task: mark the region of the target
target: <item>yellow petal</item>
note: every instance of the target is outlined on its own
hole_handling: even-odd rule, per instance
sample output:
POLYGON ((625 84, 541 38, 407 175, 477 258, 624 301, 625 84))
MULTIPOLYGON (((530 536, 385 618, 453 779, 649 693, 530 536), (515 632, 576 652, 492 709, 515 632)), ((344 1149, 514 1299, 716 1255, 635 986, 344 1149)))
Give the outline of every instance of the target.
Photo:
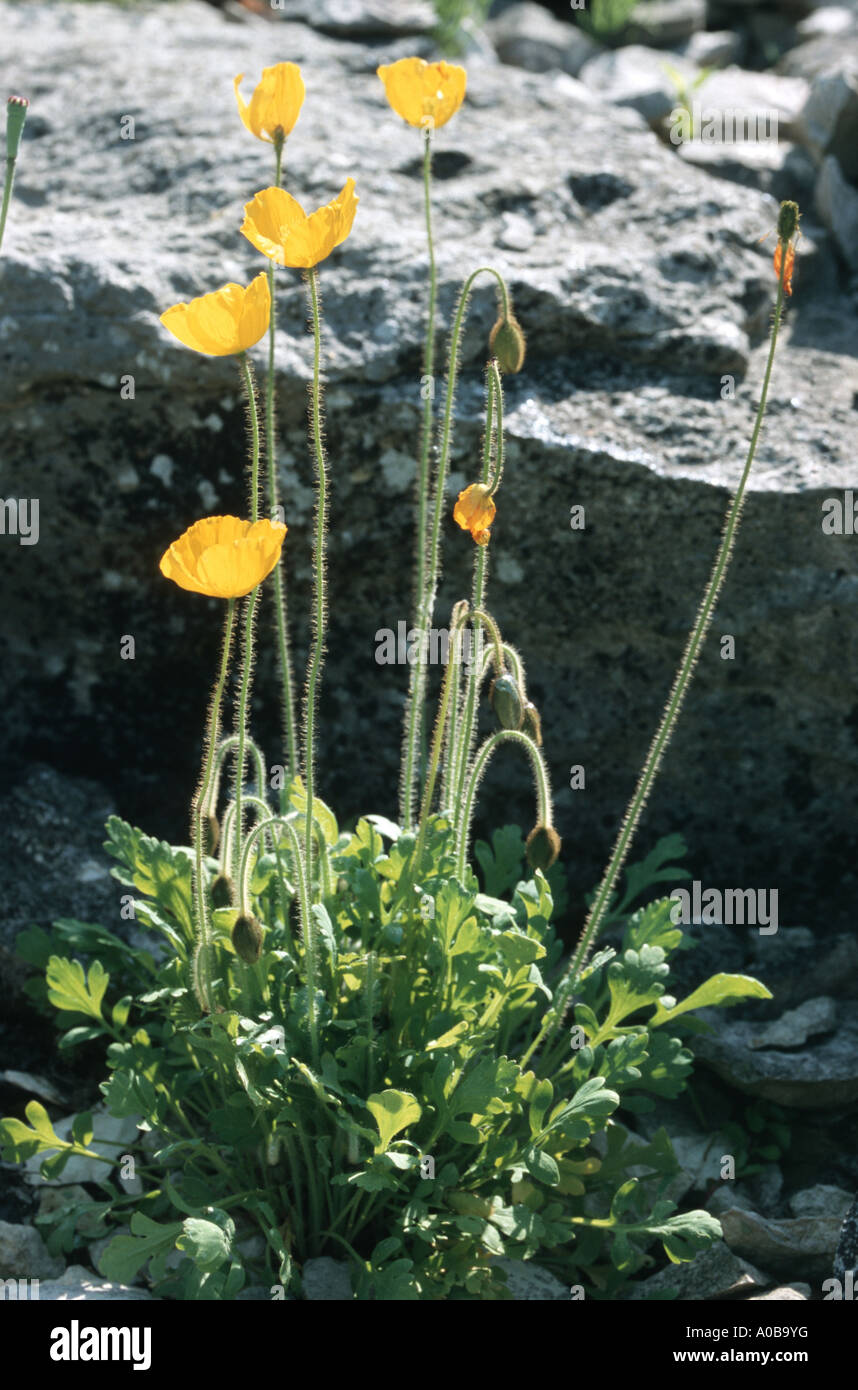
POLYGON ((258 193, 244 208, 245 218, 240 231, 260 251, 278 264, 299 268, 310 268, 326 258, 336 246, 346 239, 352 227, 358 200, 354 192, 354 180, 349 178, 337 199, 308 217, 294 198, 281 188, 270 187, 258 193))
POLYGON ((270 314, 270 295, 266 281, 264 287, 258 283, 260 276, 247 288, 233 282, 212 293, 172 307, 161 315, 161 322, 184 344, 207 355, 222 356, 244 351, 258 341, 266 331, 270 314))
POLYGON ((387 98, 394 111, 415 128, 427 125, 431 128, 439 128, 448 122, 462 104, 465 95, 467 75, 463 67, 442 62, 430 64, 421 58, 403 58, 394 64, 379 67, 376 72, 383 82, 387 98))
POLYGON ((168 548, 160 562, 161 572, 182 588, 209 596, 228 599, 239 598, 248 593, 270 573, 277 563, 287 528, 282 524, 261 520, 253 524, 231 516, 205 518, 196 523, 168 548))

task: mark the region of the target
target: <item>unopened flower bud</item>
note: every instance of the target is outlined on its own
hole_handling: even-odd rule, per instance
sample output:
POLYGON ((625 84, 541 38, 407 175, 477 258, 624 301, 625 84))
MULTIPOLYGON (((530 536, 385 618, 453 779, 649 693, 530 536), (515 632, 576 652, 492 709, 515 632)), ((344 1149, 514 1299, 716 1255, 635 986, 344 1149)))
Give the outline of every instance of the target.
POLYGON ((528 862, 533 869, 540 869, 544 872, 552 866, 557 859, 561 846, 561 841, 555 829, 548 825, 538 824, 529 834, 526 841, 526 851, 528 862))
POLYGON ((224 873, 219 873, 213 881, 211 891, 212 903, 215 908, 223 908, 231 906, 234 900, 234 886, 230 877, 224 873))
POLYGON ((517 730, 521 729, 524 717, 524 701, 522 693, 514 676, 504 673, 496 678, 492 684, 489 697, 495 714, 501 726, 505 729, 517 730))
POLYGON ((780 205, 777 228, 778 239, 782 242, 790 242, 796 233, 800 215, 797 203, 790 201, 783 201, 780 205))
POLYGON ((489 341, 490 351, 497 360, 501 372, 514 374, 520 371, 524 363, 526 350, 526 340, 520 324, 510 310, 508 315, 501 314, 491 331, 489 341))
POLYGON ((241 960, 248 964, 254 964, 260 959, 263 936, 262 928, 259 922, 252 916, 241 914, 236 920, 231 933, 232 944, 241 960))
POLYGON ((6 127, 7 149, 7 157, 13 160, 17 158, 29 104, 27 98, 16 96, 10 96, 7 101, 7 123, 6 127))

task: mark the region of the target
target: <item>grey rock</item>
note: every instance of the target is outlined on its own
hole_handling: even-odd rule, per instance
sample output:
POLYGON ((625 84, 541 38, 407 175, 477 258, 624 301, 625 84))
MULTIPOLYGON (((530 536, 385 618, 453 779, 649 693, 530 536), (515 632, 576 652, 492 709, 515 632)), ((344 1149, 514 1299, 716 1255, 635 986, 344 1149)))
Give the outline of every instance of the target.
MULTIPOLYGON (((209 505, 230 512, 244 509, 244 426, 234 362, 203 359, 175 344, 157 321, 165 306, 260 270, 260 259, 238 233, 243 202, 271 178, 270 152, 241 127, 233 106, 232 78, 272 62, 272 26, 228 24, 213 8, 0 5, 9 69, 29 78, 34 99, 0 263, 3 496, 20 495, 24 486, 42 500, 39 545, 0 548, 7 643, 0 683, 6 725, 20 756, 74 760, 108 783, 124 815, 162 838, 184 839, 221 627, 217 604, 172 590, 156 573, 162 549, 209 505), (136 660, 119 660, 119 636, 136 635, 136 660), (120 401, 119 376, 135 375, 136 400, 120 401), (122 114, 137 119, 135 141, 117 137, 122 114), (80 84, 81 54, 99 56, 80 84)), ((662 707, 717 546, 729 489, 735 483, 749 442, 773 301, 772 241, 775 208, 769 198, 684 165, 635 112, 594 99, 567 73, 531 74, 512 67, 476 65, 463 111, 437 134, 435 228, 445 325, 464 273, 494 261, 508 276, 530 344, 522 376, 508 381, 510 445, 493 546, 489 604, 509 639, 521 647, 543 720, 560 830, 575 841, 575 894, 602 870, 610 831, 621 814, 662 707), (586 813, 567 788, 570 762, 588 762, 600 775, 588 778, 586 813), (587 506, 587 531, 569 533, 569 505, 587 506), (734 376, 735 399, 722 399, 722 374, 734 376)), ((640 849, 680 823, 698 856, 699 872, 754 884, 764 862, 795 921, 816 913, 830 845, 850 822, 858 750, 851 721, 858 662, 842 628, 858 600, 858 557, 850 538, 820 535, 820 501, 854 481, 855 329, 826 240, 801 238, 795 296, 776 363, 770 407, 717 627, 736 634, 740 663, 721 662, 713 634, 701 662, 639 839, 640 849)), ((362 195, 353 235, 321 268, 331 468, 330 623, 320 727, 319 791, 344 817, 369 810, 392 814, 407 669, 374 663, 374 633, 407 618, 413 543, 408 476, 419 420, 425 241, 421 230, 419 135, 396 121, 373 70, 401 42, 365 45, 320 33, 307 23, 277 22, 277 51, 301 62, 308 101, 287 149, 288 187, 310 207, 327 200, 354 171, 362 195), (381 483, 380 459, 400 459, 395 495, 381 483)), ((306 384, 310 365, 302 280, 278 272, 280 479, 289 524, 288 573, 299 686, 307 638, 312 487, 306 446, 306 384)), ((476 287, 464 341, 450 501, 479 455, 487 335, 495 317, 494 289, 476 287)), ((533 815, 529 776, 499 761, 484 782, 483 829, 533 815)), ((260 654, 253 724, 270 762, 280 762, 276 683, 270 646, 260 654)), ((449 523, 438 625, 469 584, 472 550, 449 523)), ((855 895, 847 873, 831 886, 826 931, 851 928, 855 895)), ((58 911, 52 894, 30 869, 16 890, 45 921, 58 911)), ((74 916, 95 916, 80 884, 74 916)))
POLYGON ((698 65, 679 55, 667 54, 645 45, 633 44, 600 54, 586 62, 580 73, 580 80, 604 100, 621 107, 630 107, 651 123, 666 119, 677 103, 677 89, 668 71, 671 66, 690 84, 699 74, 698 65))
POLYGON ((110 862, 103 852, 104 822, 115 808, 110 796, 100 785, 87 779, 68 777, 37 763, 11 785, 0 801, 0 820, 5 827, 2 855, 7 886, 14 871, 14 890, 8 893, 0 931, 0 940, 11 948, 19 932, 30 925, 48 926, 55 918, 68 917, 110 925, 118 920, 120 887, 110 877, 110 862))
POLYGON ((438 19, 430 0, 280 0, 273 8, 280 9, 289 23, 302 22, 325 34, 353 40, 378 40, 414 35, 431 35, 438 19))
POLYGON ((522 1261, 501 1256, 496 1262, 497 1266, 505 1271, 507 1276, 507 1286, 511 1293, 514 1301, 570 1301, 570 1289, 562 1284, 551 1272, 530 1261, 522 1261))
POLYGON ((800 116, 798 135, 819 163, 830 155, 839 163, 843 175, 854 182, 858 173, 858 43, 855 62, 851 66, 844 62, 838 70, 825 72, 814 80, 807 102, 800 116))
POLYGON ((39 1301, 159 1301, 146 1289, 106 1281, 83 1266, 74 1265, 69 1267, 59 1279, 40 1284, 39 1301))
POLYGON ((713 1009, 701 1010, 698 1016, 711 1024, 715 1032, 695 1038, 695 1057, 743 1092, 798 1109, 814 1110, 854 1105, 858 1100, 858 1003, 845 1002, 840 1005, 838 1030, 821 1042, 796 1051, 754 1049, 752 1043, 759 1032, 759 1026, 744 1020, 731 1019, 728 1023, 713 1009))
POLYGON ((677 145, 677 153, 684 161, 713 175, 766 193, 777 199, 789 197, 803 205, 808 201, 816 180, 816 171, 810 156, 800 147, 785 141, 762 141, 712 142, 695 139, 677 145))
POLYGON ((747 1260, 738 1256, 722 1241, 716 1241, 712 1246, 696 1255, 693 1260, 663 1270, 636 1284, 630 1301, 640 1301, 655 1293, 675 1289, 679 1300, 700 1300, 730 1298, 756 1288, 764 1288, 770 1281, 769 1277, 747 1260))
POLYGON ((693 34, 679 50, 688 60, 701 68, 708 67, 719 68, 734 64, 741 64, 743 49, 742 36, 734 30, 726 29, 717 31, 702 31, 693 34))
POLYGON ((781 1017, 763 1026, 757 1034, 749 1039, 748 1045, 753 1049, 772 1048, 788 1049, 803 1046, 809 1037, 830 1032, 837 1024, 837 1007, 834 1000, 824 996, 806 1001, 797 1008, 784 1013, 781 1017))
POLYGON ((734 1253, 758 1264, 778 1277, 788 1276, 799 1270, 814 1280, 825 1278, 831 1271, 841 1223, 839 1219, 828 1217, 807 1217, 791 1220, 770 1220, 755 1213, 734 1209, 720 1216, 725 1241, 734 1253))
MULTIPOLYGON (((785 1213, 777 1210, 784 1184, 783 1172, 777 1163, 772 1162, 764 1165, 760 1171, 753 1174, 746 1180, 745 1187, 752 1200, 754 1210, 772 1216, 780 1216, 785 1213)), ((745 1203, 739 1203, 740 1209, 744 1209, 745 1203)))
POLYGON ((740 133, 758 132, 760 138, 775 136, 778 141, 795 139, 798 119, 811 91, 808 84, 802 77, 790 77, 764 72, 752 72, 732 65, 710 75, 694 95, 705 112, 723 113, 725 130, 734 130, 740 133))
POLYGON ((843 1221, 853 1200, 853 1195, 838 1187, 826 1184, 819 1184, 793 1194, 790 1199, 790 1207, 795 1218, 820 1216, 831 1217, 843 1221))
POLYGON ((839 998, 854 998, 858 992, 858 943, 852 934, 822 941, 806 927, 781 927, 776 935, 764 938, 754 931, 749 932, 750 958, 748 962, 749 973, 764 975, 778 1005, 792 1007, 810 998, 823 995, 839 998))
POLYGON ((804 1283, 795 1283, 790 1285, 782 1285, 763 1294, 751 1295, 747 1301, 808 1301, 811 1296, 811 1286, 804 1283))
POLYGON ((50 1254, 37 1230, 31 1226, 0 1221, 0 1279, 31 1280, 50 1280, 61 1274, 65 1268, 65 1261, 50 1254))
POLYGON ((518 3, 512 5, 488 25, 488 34, 501 62, 535 72, 558 69, 576 77, 584 63, 600 51, 600 46, 578 26, 561 22, 540 5, 533 3, 518 3))
POLYGON ((336 1260, 330 1257, 319 1257, 306 1260, 302 1270, 302 1283, 306 1299, 313 1301, 341 1301, 354 1299, 349 1270, 348 1262, 336 1260))
POLYGON ((800 21, 796 27, 796 33, 800 43, 819 38, 837 38, 858 31, 858 14, 856 10, 837 5, 824 5, 812 14, 800 21))
POLYGON ((785 54, 776 65, 777 74, 803 78, 812 83, 824 77, 850 70, 854 72, 856 61, 858 57, 858 34, 845 33, 837 36, 819 36, 802 43, 785 54))
POLYGON ((7 1070, 0 1073, 0 1081, 27 1092, 28 1096, 55 1104, 62 1102, 63 1098, 55 1086, 45 1078, 26 1072, 14 1070, 7 1070))
POLYGON ((630 20, 622 31, 623 42, 643 44, 650 47, 671 49, 684 42, 706 27, 706 0, 641 0, 635 6, 630 20))
POLYGON ((854 1275, 858 1272, 858 1196, 856 1196, 844 1218, 838 1237, 833 1267, 833 1275, 843 1283, 850 1272, 854 1275))
POLYGON ((829 228, 846 262, 854 268, 855 247, 858 243, 858 190, 846 181, 838 161, 832 154, 824 159, 820 169, 815 191, 815 208, 822 220, 829 228))

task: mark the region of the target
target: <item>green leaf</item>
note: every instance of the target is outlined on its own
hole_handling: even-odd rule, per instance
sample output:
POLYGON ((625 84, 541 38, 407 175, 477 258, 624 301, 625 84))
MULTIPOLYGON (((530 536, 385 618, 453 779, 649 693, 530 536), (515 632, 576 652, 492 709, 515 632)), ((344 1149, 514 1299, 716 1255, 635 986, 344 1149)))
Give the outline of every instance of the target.
POLYGON ((531 1136, 535 1137, 542 1131, 545 1114, 553 1099, 554 1091, 553 1085, 549 1079, 545 1078, 538 1081, 532 1092, 528 1117, 531 1136))
POLYGON ((523 1160, 527 1169, 533 1177, 549 1186, 557 1186, 560 1181, 560 1171, 556 1160, 550 1155, 532 1145, 524 1151, 523 1160))
POLYGON ((336 966, 338 954, 336 938, 333 925, 328 912, 324 904, 314 904, 311 908, 311 915, 316 926, 318 934, 322 941, 332 966, 336 966))
POLYGON ((661 947, 667 954, 674 950, 682 939, 683 932, 673 922, 670 915, 675 903, 669 898, 656 901, 639 910, 629 919, 623 939, 623 948, 639 950, 644 945, 661 947))
POLYGON ((192 857, 190 850, 183 847, 176 848, 148 836, 114 815, 107 820, 108 839, 104 847, 126 870, 114 869, 113 874, 119 881, 135 888, 147 897, 155 899, 161 908, 179 923, 188 937, 192 938, 191 887, 192 857))
POLYGON ((48 999, 56 1008, 74 1013, 82 1013, 102 1022, 101 1004, 109 981, 109 976, 98 961, 93 962, 86 977, 81 962, 51 955, 47 970, 48 999))
POLYGON ((194 1262, 198 1269, 205 1273, 211 1273, 218 1269, 232 1254, 232 1243, 235 1231, 234 1224, 229 1218, 225 1218, 223 1227, 212 1220, 190 1217, 183 1222, 183 1233, 176 1241, 176 1247, 186 1252, 194 1262))
POLYGON ((502 898, 504 894, 514 888, 521 876, 525 855, 525 847, 520 828, 514 825, 507 825, 493 831, 491 848, 485 841, 477 840, 474 846, 474 854, 482 870, 485 892, 489 897, 502 898))
POLYGON ((120 1283, 129 1284, 133 1282, 146 1261, 160 1255, 165 1255, 174 1249, 177 1238, 183 1231, 182 1223, 159 1224, 140 1212, 135 1212, 131 1218, 130 1224, 132 1235, 119 1235, 112 1240, 101 1256, 100 1271, 109 1280, 120 1283))
POLYGON ((752 977, 738 974, 719 973, 713 976, 682 1001, 669 1010, 659 1005, 648 1021, 648 1026, 657 1027, 689 1011, 705 1007, 728 1005, 744 997, 769 999, 773 997, 770 991, 760 982, 752 977))
POLYGON ((388 1089, 383 1092, 370 1095, 366 1103, 379 1129, 380 1141, 375 1147, 375 1153, 380 1154, 386 1151, 395 1135, 421 1119, 422 1107, 412 1094, 394 1089, 388 1089))
MULTIPOLYGON (((314 796, 313 801, 313 819, 319 825, 326 843, 330 847, 336 845, 339 838, 339 832, 336 818, 332 810, 320 799, 314 796)), ((301 778, 296 776, 290 784, 288 790, 288 804, 306 818, 307 811, 307 794, 301 778)))

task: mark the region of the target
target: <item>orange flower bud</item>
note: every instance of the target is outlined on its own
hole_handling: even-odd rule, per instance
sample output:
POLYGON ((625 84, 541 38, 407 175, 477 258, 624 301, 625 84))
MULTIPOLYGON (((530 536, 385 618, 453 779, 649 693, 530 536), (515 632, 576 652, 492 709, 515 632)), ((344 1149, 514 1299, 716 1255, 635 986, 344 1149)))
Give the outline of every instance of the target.
POLYGON ((453 513, 454 519, 463 530, 469 531, 475 543, 481 546, 486 545, 490 538, 490 528, 496 514, 496 508, 487 486, 483 484, 472 484, 459 494, 453 513))

